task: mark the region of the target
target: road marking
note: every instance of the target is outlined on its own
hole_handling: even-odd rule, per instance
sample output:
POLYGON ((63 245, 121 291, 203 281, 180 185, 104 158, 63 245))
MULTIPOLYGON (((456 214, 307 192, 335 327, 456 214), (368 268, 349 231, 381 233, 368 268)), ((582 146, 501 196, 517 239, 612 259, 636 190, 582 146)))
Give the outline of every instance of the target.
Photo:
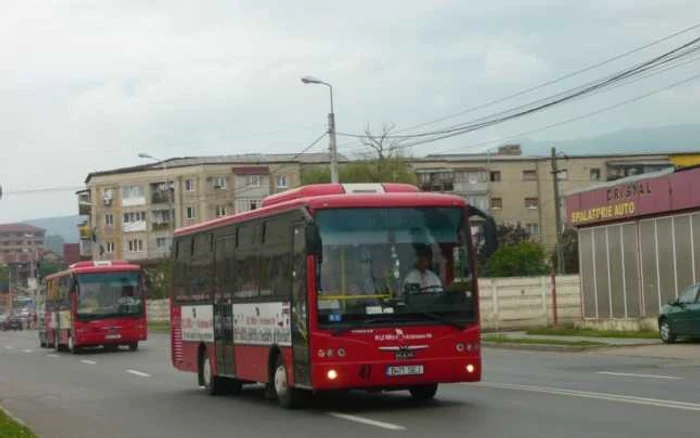
POLYGON ((614 372, 605 371, 601 371, 596 374, 601 374, 605 375, 627 377, 651 378, 657 379, 676 380, 683 380, 683 378, 679 377, 663 375, 647 374, 628 373, 614 372))
POLYGON ((31 349, 24 349, 23 352, 26 353, 31 353, 34 351, 31 349))
POLYGON ((127 369, 126 372, 139 376, 144 377, 151 377, 151 375, 140 371, 129 369, 127 369))
POLYGON ((328 415, 338 418, 346 420, 390 430, 405 430, 406 428, 402 426, 390 423, 378 421, 358 416, 352 415, 333 412, 329 412, 328 415))
POLYGON ((47 354, 46 356, 54 358, 59 358, 60 356, 60 355, 49 353, 51 354, 47 354))
POLYGON ((559 388, 514 384, 487 382, 480 382, 475 385, 484 387, 515 390, 533 392, 554 395, 562 395, 574 397, 587 398, 633 404, 652 406, 694 411, 700 411, 700 404, 687 402, 659 399, 631 396, 609 393, 603 393, 573 390, 559 388))
POLYGON ((97 362, 95 361, 83 359, 83 360, 79 361, 82 363, 92 365, 96 364, 97 362))
POLYGON ((9 345, 5 345, 4 348, 10 350, 14 349, 14 347, 9 345))

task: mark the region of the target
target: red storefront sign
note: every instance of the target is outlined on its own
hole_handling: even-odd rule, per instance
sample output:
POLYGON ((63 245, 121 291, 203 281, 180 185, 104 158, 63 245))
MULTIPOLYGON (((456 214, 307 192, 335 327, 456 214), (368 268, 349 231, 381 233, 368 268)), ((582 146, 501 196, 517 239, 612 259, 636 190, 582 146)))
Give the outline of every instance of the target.
POLYGON ((700 167, 681 170, 674 173, 612 185, 570 195, 567 199, 567 217, 569 224, 577 227, 667 213, 676 211, 700 208, 700 167))

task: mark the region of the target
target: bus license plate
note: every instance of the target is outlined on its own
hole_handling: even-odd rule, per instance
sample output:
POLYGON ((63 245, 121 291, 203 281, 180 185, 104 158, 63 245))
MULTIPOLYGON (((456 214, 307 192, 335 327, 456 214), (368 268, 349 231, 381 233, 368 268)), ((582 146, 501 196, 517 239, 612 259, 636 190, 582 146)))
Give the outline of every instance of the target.
POLYGON ((387 376, 403 376, 418 375, 422 375, 424 371, 423 365, 417 365, 413 366, 391 366, 387 368, 386 372, 387 376))
POLYGON ((121 338, 121 335, 119 334, 109 334, 104 337, 107 339, 117 339, 121 338))

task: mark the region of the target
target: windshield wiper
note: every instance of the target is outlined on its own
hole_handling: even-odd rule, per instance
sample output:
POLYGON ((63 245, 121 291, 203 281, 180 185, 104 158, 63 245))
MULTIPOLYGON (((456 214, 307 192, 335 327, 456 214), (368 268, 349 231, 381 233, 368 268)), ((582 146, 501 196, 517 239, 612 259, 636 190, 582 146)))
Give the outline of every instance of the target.
POLYGON ((450 325, 461 330, 465 329, 466 326, 455 321, 441 316, 437 314, 428 312, 420 312, 418 313, 436 321, 441 322, 447 325, 450 325))

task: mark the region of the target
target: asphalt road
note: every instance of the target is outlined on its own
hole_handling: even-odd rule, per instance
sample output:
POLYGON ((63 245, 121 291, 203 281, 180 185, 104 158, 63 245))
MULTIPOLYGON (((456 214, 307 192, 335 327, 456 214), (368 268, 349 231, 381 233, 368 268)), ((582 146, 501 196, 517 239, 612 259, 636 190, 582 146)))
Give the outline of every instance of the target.
POLYGON ((75 356, 38 348, 35 332, 0 332, 0 404, 30 425, 40 436, 45 438, 120 437, 168 438, 204 436, 235 436, 244 438, 329 436, 353 438, 365 433, 374 437, 397 436, 421 438, 427 436, 452 437, 477 436, 500 437, 625 437, 696 436, 700 404, 700 363, 688 360, 613 356, 604 354, 552 353, 497 350, 486 350, 484 382, 479 384, 442 386, 435 402, 421 406, 413 404, 407 394, 375 395, 354 394, 349 396, 322 398, 305 411, 286 411, 264 398, 260 389, 252 388, 240 396, 209 397, 196 388, 195 375, 173 371, 169 361, 168 336, 155 334, 138 352, 90 353, 75 356))

